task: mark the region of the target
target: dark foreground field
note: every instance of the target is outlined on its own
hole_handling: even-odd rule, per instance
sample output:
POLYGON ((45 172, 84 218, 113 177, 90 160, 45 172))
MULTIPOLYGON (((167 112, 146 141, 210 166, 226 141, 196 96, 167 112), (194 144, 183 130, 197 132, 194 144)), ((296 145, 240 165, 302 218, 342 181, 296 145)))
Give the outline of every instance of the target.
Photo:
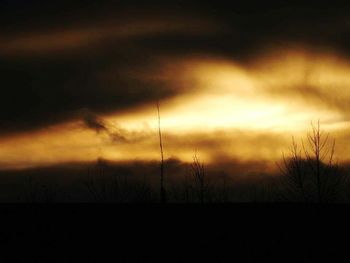
MULTIPOLYGON (((111 163, 100 159, 97 163, 81 164, 67 164, 60 166, 0 172, 0 233, 1 245, 0 262, 214 262, 321 262, 348 262, 350 258, 348 252, 348 238, 350 234, 350 216, 345 212, 350 211, 349 202, 348 172, 346 167, 341 167, 333 177, 332 169, 326 170, 321 190, 325 193, 318 196, 317 184, 313 184, 313 173, 306 168, 302 174, 307 188, 300 188, 293 173, 284 175, 249 172, 249 164, 226 173, 216 167, 206 166, 204 170, 189 170, 193 166, 174 160, 165 161, 166 202, 160 204, 159 185, 159 162, 111 163), (342 178, 341 183, 330 178, 342 178)), ((303 168, 305 162, 299 159, 293 164, 303 168)))
POLYGON ((293 205, 289 204, 269 205, 243 204, 225 205, 107 205, 0 205, 1 216, 0 235, 3 244, 0 256, 1 262, 176 262, 321 262, 347 262, 350 258, 348 253, 349 217, 345 212, 350 208, 344 205, 293 205))

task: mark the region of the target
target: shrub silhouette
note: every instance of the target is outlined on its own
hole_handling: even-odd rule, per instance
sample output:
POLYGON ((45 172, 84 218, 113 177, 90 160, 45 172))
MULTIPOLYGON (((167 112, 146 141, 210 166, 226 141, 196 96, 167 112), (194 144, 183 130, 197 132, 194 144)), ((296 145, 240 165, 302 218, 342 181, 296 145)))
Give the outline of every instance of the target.
POLYGON ((95 169, 89 169, 89 172, 87 180, 84 183, 86 189, 94 202, 116 202, 120 203, 129 202, 150 202, 153 198, 151 189, 147 183, 145 178, 143 176, 143 180, 135 182, 136 181, 130 181, 129 176, 125 176, 114 172, 108 167, 108 163, 100 159, 97 162, 95 169))
POLYGON ((54 186, 47 183, 41 182, 37 179, 36 180, 33 176, 29 176, 26 180, 26 189, 24 199, 25 201, 33 203, 54 203, 57 196, 57 190, 54 186))
POLYGON ((186 193, 187 199, 191 196, 190 192, 193 192, 197 200, 202 204, 207 201, 209 201, 209 195, 208 197, 209 191, 209 186, 204 170, 204 165, 199 159, 197 155, 198 154, 194 154, 192 163, 189 166, 189 176, 191 180, 191 184, 187 185, 185 195, 186 193))
POLYGON ((339 170, 338 163, 334 161, 335 140, 330 141, 328 132, 326 135, 322 130, 318 121, 317 125, 311 124, 311 132, 307 133, 306 143, 302 142, 300 148, 293 137, 291 151, 288 159, 283 154, 283 160, 279 167, 281 173, 279 195, 282 200, 288 201, 311 202, 324 203, 336 201, 340 191, 340 187, 344 179, 339 170))

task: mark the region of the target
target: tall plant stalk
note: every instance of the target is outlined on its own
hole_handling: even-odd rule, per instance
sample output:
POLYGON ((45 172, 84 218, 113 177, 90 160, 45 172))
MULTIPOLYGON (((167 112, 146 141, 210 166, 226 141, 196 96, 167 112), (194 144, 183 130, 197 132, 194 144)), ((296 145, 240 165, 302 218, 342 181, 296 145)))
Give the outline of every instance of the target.
POLYGON ((166 199, 165 195, 164 180, 164 159, 163 146, 161 129, 160 112, 159 100, 158 102, 157 100, 157 104, 158 122, 158 127, 159 141, 161 158, 160 167, 160 201, 161 203, 165 203, 166 199))

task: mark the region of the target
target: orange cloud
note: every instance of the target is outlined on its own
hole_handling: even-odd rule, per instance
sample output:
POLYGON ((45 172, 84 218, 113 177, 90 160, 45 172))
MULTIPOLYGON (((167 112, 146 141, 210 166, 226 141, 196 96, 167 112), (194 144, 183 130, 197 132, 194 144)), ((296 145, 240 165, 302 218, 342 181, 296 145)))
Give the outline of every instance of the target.
MULTIPOLYGON (((204 162, 211 163, 218 162, 218 158, 239 160, 247 162, 264 160, 273 163, 281 157, 282 152, 287 152, 293 134, 296 138, 301 138, 310 127, 310 121, 321 120, 322 128, 332 133, 342 147, 338 149, 338 157, 345 161, 350 158, 347 143, 350 125, 345 104, 350 94, 345 87, 350 83, 350 67, 347 62, 331 54, 320 54, 288 50, 276 57, 259 59, 247 66, 224 59, 212 58, 185 58, 171 61, 178 74, 171 75, 166 63, 159 72, 173 87, 181 86, 177 96, 161 102, 161 125, 163 132, 166 158, 174 157, 189 162, 196 150, 204 162), (306 87, 310 86, 313 90, 310 94, 305 94, 306 87), (191 83, 191 87, 183 89, 184 83, 191 83), (330 106, 335 99, 337 107, 330 106), (313 94, 321 94, 321 103, 319 97, 313 94)), ((92 161, 100 157, 113 160, 159 160, 159 154, 157 128, 157 117, 155 104, 148 104, 128 110, 98 117, 99 119, 78 120, 34 132, 0 138, 0 157, 3 166, 13 168, 44 165, 74 161, 92 161)))

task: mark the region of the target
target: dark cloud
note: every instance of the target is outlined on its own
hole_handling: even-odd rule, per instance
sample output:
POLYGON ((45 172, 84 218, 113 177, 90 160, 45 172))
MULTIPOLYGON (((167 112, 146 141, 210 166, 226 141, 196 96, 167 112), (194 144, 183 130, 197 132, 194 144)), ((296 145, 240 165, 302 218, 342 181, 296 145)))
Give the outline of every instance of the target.
POLYGON ((96 115, 91 112, 87 111, 83 112, 83 119, 85 126, 96 131, 96 133, 98 133, 102 131, 106 131, 108 130, 103 120, 96 115))
POLYGON ((94 113, 86 109, 82 109, 78 114, 83 122, 84 126, 95 131, 98 134, 107 134, 110 139, 112 143, 134 143, 143 141, 149 139, 150 135, 148 131, 131 131, 124 129, 120 127, 114 123, 108 122, 101 117, 94 113))
MULTIPOLYGON (((172 95, 174 90, 169 88, 169 84, 160 80, 144 80, 131 76, 115 76, 111 82, 97 76, 99 72, 104 70, 104 64, 109 61, 102 61, 100 65, 91 65, 103 59, 98 57, 93 58, 87 57, 78 59, 58 60, 38 60, 32 59, 31 61, 21 60, 6 62, 0 60, 0 70, 2 74, 2 93, 0 97, 0 126, 2 131, 9 131, 33 128, 73 118, 80 109, 87 108, 94 112, 103 113, 124 109, 149 102, 172 95)), ((138 67, 149 67, 148 62, 140 62, 132 59, 138 67)), ((112 64, 119 69, 129 67, 120 63, 112 64)))
POLYGON ((268 47, 278 47, 289 41, 306 43, 312 46, 325 46, 348 56, 350 39, 349 5, 332 2, 300 1, 282 1, 278 3, 266 1, 246 1, 230 3, 219 1, 174 1, 170 3, 155 1, 101 1, 95 3, 83 1, 14 1, 1 1, 0 12, 0 71, 1 75, 0 114, 0 132, 22 131, 35 128, 74 118, 80 109, 86 108, 98 114, 127 109, 134 106, 173 96, 182 91, 173 87, 171 81, 166 80, 141 78, 136 75, 122 73, 143 71, 149 74, 157 74, 152 70, 156 67, 163 68, 162 64, 157 65, 157 58, 161 56, 170 58, 195 54, 218 55, 243 61, 252 58, 262 49, 268 47), (115 69, 115 76, 111 79, 101 78, 99 73, 115 69))

